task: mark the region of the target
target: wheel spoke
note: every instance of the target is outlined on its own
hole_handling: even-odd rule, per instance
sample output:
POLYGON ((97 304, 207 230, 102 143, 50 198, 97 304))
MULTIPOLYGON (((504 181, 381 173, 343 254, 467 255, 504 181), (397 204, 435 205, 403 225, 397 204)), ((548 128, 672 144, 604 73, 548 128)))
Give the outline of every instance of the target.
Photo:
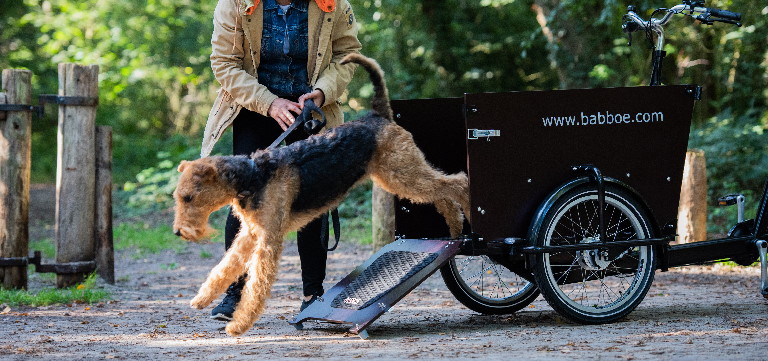
POLYGON ((523 308, 535 300, 539 293, 538 288, 531 283, 488 256, 456 256, 441 269, 441 273, 446 284, 450 290, 462 304, 478 312, 492 314, 507 314, 515 312, 523 308))
MULTIPOLYGON (((637 306, 650 285, 653 272, 653 247, 628 247, 601 249, 596 244, 595 250, 553 252, 539 256, 543 261, 535 267, 534 274, 546 298, 558 311, 575 320, 601 323, 621 317, 637 306)), ((603 212, 606 238, 600 239, 600 208, 595 191, 585 186, 580 192, 572 191, 553 207, 544 232, 536 243, 542 245, 583 244, 603 242, 614 242, 635 239, 644 239, 651 235, 645 216, 631 200, 607 188, 603 212)))

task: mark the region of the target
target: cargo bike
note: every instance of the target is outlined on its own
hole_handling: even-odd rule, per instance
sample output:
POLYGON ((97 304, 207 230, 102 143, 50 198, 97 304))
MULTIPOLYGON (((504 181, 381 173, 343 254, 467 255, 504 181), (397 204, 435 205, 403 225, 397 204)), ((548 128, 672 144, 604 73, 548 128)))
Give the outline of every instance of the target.
POLYGON ((738 204, 739 220, 724 238, 670 246, 675 237, 677 213, 692 111, 701 89, 692 85, 660 86, 664 36, 663 27, 676 15, 691 16, 705 24, 722 22, 740 25, 741 14, 705 7, 702 0, 691 0, 667 9, 656 10, 664 16, 643 20, 630 5, 623 26, 625 33, 644 32, 655 39, 650 87, 466 94, 460 98, 402 100, 392 102, 397 122, 410 131, 430 162, 447 173, 468 172, 470 183, 472 224, 465 226, 465 237, 451 239, 444 221, 432 206, 396 200, 396 240, 384 247, 289 322, 300 330, 308 319, 350 324, 350 332, 367 338, 367 327, 438 269, 450 292, 466 307, 484 314, 509 314, 525 308, 541 294, 556 312, 577 323, 598 324, 616 321, 635 309, 649 290, 656 270, 728 260, 746 266, 760 260, 761 274, 760 292, 768 299, 768 259, 768 182, 758 203, 755 219, 743 220, 744 196, 731 194, 718 200, 722 205, 738 204))

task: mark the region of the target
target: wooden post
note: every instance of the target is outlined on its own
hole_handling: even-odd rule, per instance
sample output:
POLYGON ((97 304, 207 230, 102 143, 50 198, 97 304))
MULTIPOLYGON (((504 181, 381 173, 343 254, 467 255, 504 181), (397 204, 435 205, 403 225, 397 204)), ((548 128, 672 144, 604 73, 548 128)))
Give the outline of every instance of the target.
MULTIPOLYGON (((56 211, 56 226, 55 230, 57 247, 56 263, 64 263, 95 260, 94 239, 95 174, 95 126, 96 106, 77 106, 59 105, 58 137, 56 211)), ((59 64, 59 95, 67 96, 98 97, 98 66, 82 66, 74 64, 59 64)), ((67 287, 82 281, 85 276, 81 274, 59 274, 57 278, 57 287, 67 287)))
POLYGON ((375 251, 388 244, 394 240, 395 232, 395 197, 391 193, 387 192, 374 184, 372 191, 372 241, 375 251))
POLYGON ((112 136, 111 127, 105 126, 97 126, 95 143, 96 149, 96 158, 95 229, 96 234, 95 241, 97 272, 100 277, 110 284, 115 284, 114 269, 114 258, 112 216, 112 136))
POLYGON ((677 229, 679 243, 688 243, 706 240, 707 236, 707 182, 705 154, 702 150, 691 149, 686 154, 678 213, 678 225, 677 229))
MULTIPOLYGON (((7 258, 28 257, 28 247, 29 235, 28 231, 31 151, 31 111, 10 111, 5 113, 5 119, 0 120, 0 257, 7 258)), ((3 70, 2 75, 2 88, 6 92, 5 97, 8 104, 20 104, 27 105, 31 103, 31 72, 26 70, 3 70)), ((27 288, 27 266, 0 268, 0 286, 7 288, 27 288)))

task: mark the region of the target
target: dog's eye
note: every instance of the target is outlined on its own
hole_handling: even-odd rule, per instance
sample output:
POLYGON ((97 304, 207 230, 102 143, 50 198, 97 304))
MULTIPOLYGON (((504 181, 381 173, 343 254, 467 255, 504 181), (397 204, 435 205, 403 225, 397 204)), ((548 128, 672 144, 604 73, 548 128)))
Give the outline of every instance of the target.
POLYGON ((188 203, 192 201, 193 197, 190 195, 186 195, 188 196, 185 196, 181 199, 186 203, 188 203))

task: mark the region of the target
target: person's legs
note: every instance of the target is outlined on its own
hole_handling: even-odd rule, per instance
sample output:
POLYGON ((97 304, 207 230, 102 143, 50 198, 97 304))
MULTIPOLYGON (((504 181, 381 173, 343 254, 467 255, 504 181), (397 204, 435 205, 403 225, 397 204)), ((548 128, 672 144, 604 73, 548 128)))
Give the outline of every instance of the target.
POLYGON ((320 296, 324 293, 323 282, 325 277, 326 269, 327 252, 321 243, 322 233, 322 218, 317 218, 297 232, 297 243, 302 272, 303 294, 305 298, 313 296, 320 296))
MULTIPOLYGON (((243 108, 233 122, 233 155, 249 155, 257 150, 265 148, 270 145, 272 141, 278 137, 282 131, 278 124, 272 119, 250 111, 243 108)), ((211 317, 218 320, 229 321, 240 298, 240 294, 245 282, 245 274, 227 289, 224 299, 212 311, 211 317)), ((229 249, 232 243, 240 229, 240 220, 230 211, 226 221, 224 236, 225 249, 229 249)))
MULTIPOLYGON (((303 293, 304 297, 300 310, 304 309, 318 297, 324 293, 323 283, 326 274, 327 246, 321 245, 322 233, 322 216, 327 218, 327 214, 316 218, 297 232, 297 245, 301 264, 303 293)), ((288 144, 305 139, 309 136, 302 129, 295 132, 285 139, 288 144)))

